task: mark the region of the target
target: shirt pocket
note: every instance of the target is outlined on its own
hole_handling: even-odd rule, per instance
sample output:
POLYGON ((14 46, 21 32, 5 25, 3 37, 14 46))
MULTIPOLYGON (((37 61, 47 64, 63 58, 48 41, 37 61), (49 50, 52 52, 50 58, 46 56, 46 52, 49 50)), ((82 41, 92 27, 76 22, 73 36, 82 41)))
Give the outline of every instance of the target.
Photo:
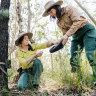
POLYGON ((61 22, 62 20, 62 26, 67 29, 69 29, 71 27, 72 23, 71 19, 70 18, 66 13, 62 18, 61 22))

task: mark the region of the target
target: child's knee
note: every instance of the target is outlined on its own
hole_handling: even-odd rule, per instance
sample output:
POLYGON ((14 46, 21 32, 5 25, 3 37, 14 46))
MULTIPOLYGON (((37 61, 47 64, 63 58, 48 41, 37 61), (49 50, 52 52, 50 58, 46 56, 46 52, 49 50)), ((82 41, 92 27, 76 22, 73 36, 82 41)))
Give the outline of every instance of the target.
POLYGON ((33 69, 36 68, 42 71, 43 71, 43 66, 40 60, 41 59, 37 59, 34 61, 34 65, 33 69))
POLYGON ((35 59, 34 63, 36 64, 41 63, 40 59, 35 59))
POLYGON ((27 73, 23 73, 18 81, 18 86, 17 84, 18 90, 22 90, 26 88, 28 85, 28 78, 29 80, 28 75, 27 73))
POLYGON ((22 84, 24 83, 19 83, 19 81, 17 87, 19 91, 20 89, 20 91, 25 89, 26 87, 27 89, 27 85, 22 84))
POLYGON ((18 83, 17 87, 19 91, 20 89, 20 91, 24 89, 23 85, 19 83, 18 83))

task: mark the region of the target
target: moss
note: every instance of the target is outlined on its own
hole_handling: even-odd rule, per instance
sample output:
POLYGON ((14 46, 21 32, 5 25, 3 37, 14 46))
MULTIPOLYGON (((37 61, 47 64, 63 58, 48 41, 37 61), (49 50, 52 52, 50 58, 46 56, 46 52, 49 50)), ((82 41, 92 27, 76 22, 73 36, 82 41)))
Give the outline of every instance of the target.
POLYGON ((9 10, 7 9, 0 9, 0 20, 2 20, 6 18, 9 18, 9 10))

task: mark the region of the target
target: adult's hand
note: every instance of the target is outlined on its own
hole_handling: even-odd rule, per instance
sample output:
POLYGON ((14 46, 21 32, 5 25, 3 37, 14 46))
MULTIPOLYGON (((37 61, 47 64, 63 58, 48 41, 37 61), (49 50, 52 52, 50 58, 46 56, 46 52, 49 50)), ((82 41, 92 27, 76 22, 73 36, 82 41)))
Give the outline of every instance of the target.
POLYGON ((64 46, 65 44, 68 40, 69 37, 65 34, 61 39, 62 41, 63 39, 62 43, 64 46))

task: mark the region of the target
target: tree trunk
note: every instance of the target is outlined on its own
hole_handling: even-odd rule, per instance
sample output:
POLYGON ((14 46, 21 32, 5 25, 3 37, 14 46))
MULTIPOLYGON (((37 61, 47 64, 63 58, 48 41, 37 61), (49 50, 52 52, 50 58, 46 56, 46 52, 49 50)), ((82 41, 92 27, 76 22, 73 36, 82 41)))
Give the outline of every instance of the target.
POLYGON ((16 29, 16 25, 17 19, 17 15, 16 8, 17 10, 16 0, 15 1, 15 10, 16 14, 15 19, 15 25, 14 32, 15 32, 13 40, 15 38, 17 30, 16 29))
POLYGON ((28 27, 27 32, 30 32, 30 23, 31 15, 30 4, 30 0, 28 0, 28 27))
POLYGON ((81 9, 85 11, 85 12, 93 22, 96 26, 96 21, 86 9, 76 0, 74 0, 79 6, 81 9))
POLYGON ((19 33, 22 33, 22 25, 21 12, 21 5, 20 0, 17 0, 17 9, 18 21, 19 29, 19 33))
MULTIPOLYGON (((4 88, 8 89, 8 83, 7 72, 7 68, 5 67, 5 63, 8 58, 8 22, 9 18, 2 18, 2 20, 0 20, 0 63, 1 61, 0 66, 0 89, 1 91, 3 87, 4 88)), ((10 0, 1 0, 1 9, 5 9, 3 10, 8 9, 9 9, 10 4, 10 0)))

